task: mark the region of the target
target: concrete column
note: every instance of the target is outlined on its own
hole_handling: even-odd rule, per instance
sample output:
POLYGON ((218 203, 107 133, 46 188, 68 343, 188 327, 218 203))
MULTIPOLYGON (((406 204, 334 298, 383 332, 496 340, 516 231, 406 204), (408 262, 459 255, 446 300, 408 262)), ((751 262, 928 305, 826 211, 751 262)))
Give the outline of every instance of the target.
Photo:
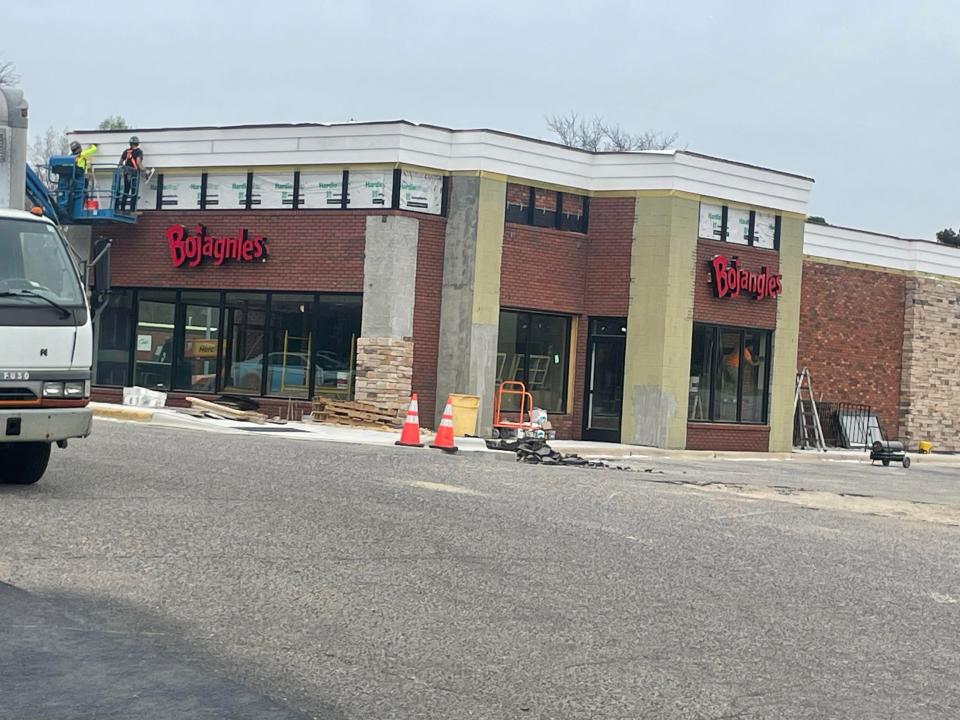
POLYGON ((642 195, 637 197, 631 264, 630 296, 625 365, 623 414, 621 428, 622 441, 631 444, 680 449, 686 445, 686 415, 692 335, 693 291, 698 223, 698 200, 683 197, 642 195))
POLYGON ((479 413, 478 432, 485 436, 490 433, 495 380, 499 317, 500 277, 506 189, 506 182, 503 178, 454 176, 452 182, 445 241, 437 380, 437 404, 434 421, 439 420, 448 393, 477 394, 481 399, 479 413))
POLYGON ((419 222, 415 218, 404 216, 369 216, 366 221, 364 267, 364 282, 361 335, 365 337, 387 337, 411 339, 413 334, 413 319, 416 279, 419 222))
POLYGON ((784 292, 777 299, 777 321, 773 339, 769 417, 769 452, 790 452, 793 444, 793 407, 795 392, 800 314, 804 227, 805 219, 784 214, 781 221, 781 234, 779 256, 779 270, 784 278, 784 292))
POLYGON ((367 402, 387 410, 402 410, 408 404, 411 387, 414 348, 412 339, 415 296, 419 223, 415 218, 403 216, 371 216, 366 219, 363 296, 361 334, 357 343, 355 396, 358 401, 367 402))

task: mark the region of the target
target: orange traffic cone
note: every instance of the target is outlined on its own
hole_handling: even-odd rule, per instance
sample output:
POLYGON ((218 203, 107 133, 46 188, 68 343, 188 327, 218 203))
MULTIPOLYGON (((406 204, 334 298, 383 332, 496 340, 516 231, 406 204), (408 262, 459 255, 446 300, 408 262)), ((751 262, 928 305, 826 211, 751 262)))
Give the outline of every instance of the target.
POLYGON ((458 450, 454 443, 454 438, 452 408, 451 398, 448 396, 446 404, 436 436, 430 447, 442 450, 449 453, 456 453, 458 450))
POLYGON ((413 393, 410 404, 402 430, 401 437, 395 444, 399 446, 416 447, 423 447, 423 443, 421 442, 418 412, 418 403, 417 394, 413 393))

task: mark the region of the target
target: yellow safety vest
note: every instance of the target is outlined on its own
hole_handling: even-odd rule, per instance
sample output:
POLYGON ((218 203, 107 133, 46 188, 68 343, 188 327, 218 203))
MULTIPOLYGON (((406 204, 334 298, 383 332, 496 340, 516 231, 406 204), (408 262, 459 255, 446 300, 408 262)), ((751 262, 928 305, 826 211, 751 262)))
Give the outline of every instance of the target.
POLYGON ((95 144, 91 144, 77 155, 75 160, 76 164, 81 170, 85 170, 88 164, 88 158, 97 151, 97 147, 95 144))

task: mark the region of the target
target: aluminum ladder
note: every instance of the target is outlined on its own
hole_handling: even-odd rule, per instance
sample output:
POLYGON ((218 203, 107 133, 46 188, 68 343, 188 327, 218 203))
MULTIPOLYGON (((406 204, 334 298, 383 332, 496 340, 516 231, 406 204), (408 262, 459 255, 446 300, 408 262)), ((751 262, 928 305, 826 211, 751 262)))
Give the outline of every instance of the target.
POLYGON ((796 384, 794 408, 794 417, 800 425, 800 449, 814 447, 818 450, 826 452, 826 447, 818 410, 814 395, 809 368, 805 367, 796 375, 796 384))

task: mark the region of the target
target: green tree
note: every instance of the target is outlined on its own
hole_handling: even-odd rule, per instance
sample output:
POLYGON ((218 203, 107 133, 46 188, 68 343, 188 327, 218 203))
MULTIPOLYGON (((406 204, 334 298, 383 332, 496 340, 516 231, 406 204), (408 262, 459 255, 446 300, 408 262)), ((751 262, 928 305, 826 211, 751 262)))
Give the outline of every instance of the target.
POLYGON ((937 240, 941 243, 956 247, 960 247, 960 234, 950 228, 943 229, 936 234, 937 240))
POLYGON ((99 123, 98 129, 103 130, 122 130, 129 129, 129 126, 124 118, 119 115, 110 115, 99 123))
POLYGON ((809 223, 824 225, 828 224, 824 217, 820 216, 808 216, 806 221, 809 223))

